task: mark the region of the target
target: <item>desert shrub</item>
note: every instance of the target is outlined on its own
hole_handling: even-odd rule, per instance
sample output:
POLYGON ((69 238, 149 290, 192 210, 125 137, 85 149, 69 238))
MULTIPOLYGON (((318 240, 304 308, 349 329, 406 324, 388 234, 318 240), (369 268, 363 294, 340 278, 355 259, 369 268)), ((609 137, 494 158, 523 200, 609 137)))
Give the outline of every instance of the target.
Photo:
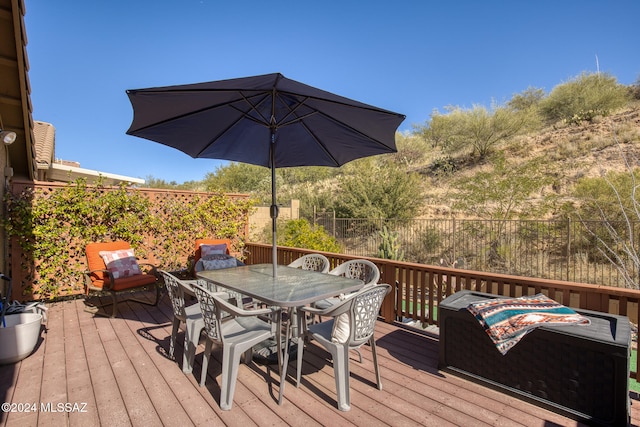
POLYGON ((450 154, 470 155, 472 157, 484 158, 500 144, 508 140, 525 129, 526 115, 513 109, 495 105, 490 109, 480 105, 476 105, 470 109, 465 109, 458 107, 447 107, 447 114, 432 113, 429 123, 419 129, 425 139, 432 141, 433 146, 440 145, 444 151, 450 154))
POLYGON ((406 245, 407 249, 406 258, 413 262, 424 263, 433 263, 441 256, 440 251, 441 251, 442 237, 441 232, 436 227, 430 226, 419 231, 416 237, 411 243, 406 245))
POLYGON ((305 219, 299 219, 279 223, 277 234, 278 236, 277 241, 279 245, 293 247, 309 249, 329 252, 340 253, 341 249, 336 239, 329 235, 322 226, 313 226, 305 219))
POLYGON ((629 89, 630 95, 633 99, 640 100, 640 76, 639 76, 635 83, 630 86, 629 89))
POLYGON ((542 114, 550 122, 562 120, 572 123, 577 123, 583 121, 591 121, 597 116, 607 116, 613 111, 626 105, 629 98, 628 89, 617 82, 616 78, 606 73, 584 73, 574 79, 555 87, 546 99, 541 101, 540 108, 542 114))
POLYGON ((345 173, 339 181, 335 209, 337 217, 347 218, 374 218, 407 220, 415 217, 419 212, 424 183, 416 173, 409 172, 394 162, 387 162, 373 158, 366 158, 349 163, 345 168, 345 173))
POLYGON ((456 161, 451 156, 445 155, 435 159, 428 165, 428 169, 429 173, 433 175, 438 177, 445 176, 449 176, 453 174, 458 168, 456 161))
POLYGON ((540 106, 546 95, 543 89, 529 87, 528 89, 518 94, 515 94, 507 104, 507 108, 509 108, 523 119, 523 130, 534 131, 540 128, 542 123, 542 118, 540 112, 540 106))

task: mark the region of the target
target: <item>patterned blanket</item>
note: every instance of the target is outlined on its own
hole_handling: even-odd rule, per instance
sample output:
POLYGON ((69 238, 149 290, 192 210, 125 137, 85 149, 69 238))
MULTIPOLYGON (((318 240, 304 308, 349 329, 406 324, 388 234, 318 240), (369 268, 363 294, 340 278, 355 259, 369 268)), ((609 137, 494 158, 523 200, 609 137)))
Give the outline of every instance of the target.
POLYGON ((533 296, 525 296, 520 298, 502 299, 494 299, 470 304, 467 308, 481 324, 500 352, 504 355, 529 332, 538 326, 549 325, 565 325, 569 324, 584 325, 589 325, 591 320, 562 305, 540 293, 533 296))

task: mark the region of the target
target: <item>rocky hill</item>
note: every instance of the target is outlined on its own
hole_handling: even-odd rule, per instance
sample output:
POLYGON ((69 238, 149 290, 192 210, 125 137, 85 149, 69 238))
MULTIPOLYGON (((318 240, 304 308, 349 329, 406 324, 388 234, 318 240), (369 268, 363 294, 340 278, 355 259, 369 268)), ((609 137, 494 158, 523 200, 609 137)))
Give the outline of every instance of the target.
MULTIPOLYGON (((597 117, 591 122, 583 122, 579 124, 556 124, 536 133, 519 137, 499 148, 503 150, 509 163, 517 163, 542 157, 555 178, 553 187, 546 190, 555 192, 559 196, 567 196, 576 182, 583 177, 595 177, 612 170, 625 171, 625 158, 635 166, 640 166, 640 102, 636 101, 625 108, 605 117, 597 117)), ((452 179, 431 179, 431 185, 425 187, 426 204, 422 217, 431 218, 451 215, 449 195, 455 190, 451 186, 452 179)), ((491 166, 486 163, 480 163, 460 168, 455 175, 459 176, 463 175, 472 176, 483 169, 491 166)))

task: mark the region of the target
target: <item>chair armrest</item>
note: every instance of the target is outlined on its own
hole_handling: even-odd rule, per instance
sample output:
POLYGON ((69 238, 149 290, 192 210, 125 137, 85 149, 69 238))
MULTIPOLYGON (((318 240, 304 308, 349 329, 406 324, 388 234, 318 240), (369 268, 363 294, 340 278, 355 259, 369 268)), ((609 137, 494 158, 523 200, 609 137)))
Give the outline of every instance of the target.
POLYGON ((196 280, 195 275, 194 277, 190 269, 186 268, 181 268, 183 269, 168 271, 168 273, 169 273, 181 280, 196 280))
POLYGON ((149 271, 145 274, 152 274, 158 277, 159 277, 157 270, 157 266, 153 265, 155 264, 147 263, 140 263, 139 261, 138 266, 141 267, 145 267, 149 268, 149 271))
MULTIPOLYGON (((94 273, 101 272, 105 274, 105 278, 104 283, 102 290, 108 291, 112 290, 114 285, 115 279, 112 272, 107 269, 97 269, 95 270, 90 270, 84 272, 86 278, 86 282, 87 286, 91 286, 93 281, 90 276, 94 273)), ((143 272, 143 274, 149 274, 159 278, 159 274, 155 265, 148 263, 139 263, 139 266, 145 266, 151 269, 147 272, 143 272)))
POLYGON ((270 307, 262 309, 248 310, 239 307, 231 304, 223 299, 217 298, 216 303, 220 305, 223 310, 235 316, 240 317, 258 316, 267 315, 272 315, 282 310, 278 307, 270 307))
POLYGON ((304 306, 302 307, 298 307, 297 309, 302 312, 305 312, 311 314, 320 314, 324 313, 327 309, 321 309, 310 306, 304 306))
POLYGON ((349 304, 353 298, 347 297, 342 301, 336 304, 331 306, 324 309, 320 309, 310 306, 300 307, 299 310, 313 315, 319 315, 325 317, 335 317, 339 315, 349 311, 349 304))
POLYGON ((104 280, 105 284, 102 289, 105 290, 111 290, 113 286, 115 280, 112 273, 106 269, 98 269, 94 270, 84 271, 87 286, 91 285, 93 281, 90 276, 94 273, 101 272, 105 273, 107 280, 104 280))

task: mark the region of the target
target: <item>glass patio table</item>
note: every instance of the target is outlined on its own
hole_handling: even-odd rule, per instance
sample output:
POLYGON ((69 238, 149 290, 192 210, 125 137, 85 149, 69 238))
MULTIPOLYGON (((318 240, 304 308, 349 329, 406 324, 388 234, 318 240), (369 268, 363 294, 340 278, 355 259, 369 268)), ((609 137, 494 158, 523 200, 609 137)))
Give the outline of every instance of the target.
POLYGON ((281 323, 282 316, 279 316, 278 335, 276 339, 278 346, 278 357, 280 372, 280 389, 278 403, 282 404, 287 367, 289 359, 289 346, 290 324, 295 321, 294 317, 295 308, 344 293, 348 293, 359 290, 365 283, 360 280, 284 266, 277 266, 277 276, 273 277, 273 264, 257 264, 232 268, 203 271, 196 273, 197 277, 221 287, 235 291, 263 302, 268 305, 277 306, 288 310, 284 343, 284 352, 282 348, 281 323))

